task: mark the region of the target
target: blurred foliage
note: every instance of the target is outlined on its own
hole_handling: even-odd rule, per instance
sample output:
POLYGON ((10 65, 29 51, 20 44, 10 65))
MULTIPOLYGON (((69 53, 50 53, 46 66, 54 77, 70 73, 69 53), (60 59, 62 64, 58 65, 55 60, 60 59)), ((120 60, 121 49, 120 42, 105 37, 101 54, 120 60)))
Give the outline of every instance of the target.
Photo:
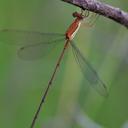
MULTIPOLYGON (((100 18, 96 21, 95 26, 91 28, 87 28, 83 25, 80 30, 75 39, 75 41, 80 49, 100 75, 103 81, 106 83, 109 90, 109 96, 105 98, 101 96, 94 90, 90 86, 83 76, 79 68, 74 59, 71 48, 69 48, 64 58, 50 91, 43 109, 41 112, 36 125, 36 128, 98 128, 128 128, 128 103, 127 99, 128 95, 128 56, 128 47, 127 40, 128 42, 127 29, 116 23, 104 17, 100 16, 100 18)), ((27 128, 29 127, 43 92, 51 75, 52 72, 63 45, 59 45, 45 57, 39 60, 33 61, 25 61, 18 58, 17 53, 17 49, 21 46, 10 45, 0 41, 0 128, 27 128)), ((7 28, 20 29, 24 30, 54 33, 64 33, 72 21, 72 12, 78 10, 76 7, 57 0, 9 0, 0 0, 0 29, 7 28)), ((111 1, 109 0, 108 3, 114 6, 122 8, 124 10, 128 11, 127 7, 128 3, 126 0, 122 1, 115 0, 111 1)))

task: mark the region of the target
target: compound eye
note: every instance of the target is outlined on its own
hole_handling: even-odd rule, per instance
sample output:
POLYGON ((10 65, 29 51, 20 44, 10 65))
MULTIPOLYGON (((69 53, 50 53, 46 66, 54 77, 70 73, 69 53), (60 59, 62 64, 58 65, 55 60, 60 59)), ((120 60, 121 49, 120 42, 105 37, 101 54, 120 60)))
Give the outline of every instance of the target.
POLYGON ((77 17, 78 15, 77 11, 76 13, 75 11, 72 15, 73 17, 77 17))

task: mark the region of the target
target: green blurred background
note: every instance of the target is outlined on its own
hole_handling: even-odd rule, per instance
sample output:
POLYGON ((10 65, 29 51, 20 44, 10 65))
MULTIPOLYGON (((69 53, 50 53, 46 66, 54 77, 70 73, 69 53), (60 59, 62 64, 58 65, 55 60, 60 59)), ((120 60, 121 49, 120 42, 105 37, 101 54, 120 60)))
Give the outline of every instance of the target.
MULTIPOLYGON (((88 82, 84 78, 79 68, 74 59, 71 48, 69 48, 62 63, 51 88, 43 109, 41 112, 37 122, 35 128, 128 128, 128 52, 128 40, 127 29, 120 25, 101 16, 100 17, 92 28, 87 28, 83 25, 75 38, 75 41, 83 53, 97 71, 104 82, 106 83, 109 90, 109 96, 105 98, 101 96, 94 90, 88 86, 88 82)), ((59 45, 45 57, 39 60, 33 61, 25 61, 18 58, 17 53, 18 46, 5 44, 4 42, 0 42, 0 128, 29 128, 33 117, 43 92, 47 84, 63 45, 59 45)), ((80 10, 74 6, 65 3, 58 0, 0 0, 0 29, 9 28, 52 33, 64 33, 72 21, 72 11, 80 10)), ((125 0, 120 1, 116 0, 107 0, 107 3, 120 8, 128 12, 128 2, 125 0)))

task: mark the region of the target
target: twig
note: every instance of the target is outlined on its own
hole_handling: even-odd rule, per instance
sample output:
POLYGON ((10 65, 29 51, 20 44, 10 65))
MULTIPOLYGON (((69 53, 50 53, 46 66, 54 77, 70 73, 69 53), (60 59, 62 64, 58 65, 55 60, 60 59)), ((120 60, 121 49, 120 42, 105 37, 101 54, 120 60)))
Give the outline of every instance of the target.
POLYGON ((81 8, 85 10, 87 10, 97 13, 113 20, 121 24, 122 25, 124 25, 127 29, 128 27, 128 13, 125 12, 119 8, 116 8, 107 4, 99 2, 100 1, 94 0, 62 0, 62 1, 72 4, 81 8))

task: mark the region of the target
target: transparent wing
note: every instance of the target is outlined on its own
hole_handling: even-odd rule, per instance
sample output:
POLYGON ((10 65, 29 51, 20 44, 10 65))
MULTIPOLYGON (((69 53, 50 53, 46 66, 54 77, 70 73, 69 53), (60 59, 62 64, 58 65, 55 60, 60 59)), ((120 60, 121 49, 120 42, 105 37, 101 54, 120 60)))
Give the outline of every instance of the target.
POLYGON ((99 16, 97 13, 93 13, 89 16, 88 20, 89 21, 87 21, 89 26, 93 26, 97 20, 98 20, 99 16))
POLYGON ((0 31, 0 42, 11 44, 24 45, 34 44, 38 44, 39 42, 39 44, 45 42, 43 43, 50 42, 51 42, 55 40, 59 39, 64 36, 64 34, 52 33, 43 33, 39 32, 27 31, 22 30, 10 29, 3 29, 1 30, 0 31))
POLYGON ((27 31, 12 29, 2 29, 4 30, 0 30, 0 42, 3 42, 9 44, 13 44, 22 45, 22 46, 18 51, 18 56, 23 59, 28 60, 38 59, 42 57, 52 50, 59 42, 64 42, 64 34, 52 33, 45 33, 35 32, 27 31))
POLYGON ((71 46, 72 46, 73 53, 77 62, 81 69, 81 70, 85 77, 89 82, 92 87, 95 88, 96 91, 100 94, 104 96, 107 96, 108 94, 106 86, 100 78, 95 70, 87 60, 88 59, 84 58, 80 51, 76 46, 74 42, 71 42, 71 46))
POLYGON ((98 20, 99 16, 99 15, 95 13, 89 12, 89 15, 86 19, 83 25, 88 26, 86 27, 90 27, 94 26, 95 22, 98 20))
POLYGON ((55 45, 59 45, 57 44, 61 42, 64 43, 64 38, 60 38, 62 39, 56 39, 55 41, 49 42, 44 42, 42 43, 41 41, 41 43, 29 45, 21 47, 18 51, 18 55, 21 59, 28 60, 32 60, 39 59, 46 55, 47 54, 51 51, 53 51, 51 50, 57 46, 55 45))

